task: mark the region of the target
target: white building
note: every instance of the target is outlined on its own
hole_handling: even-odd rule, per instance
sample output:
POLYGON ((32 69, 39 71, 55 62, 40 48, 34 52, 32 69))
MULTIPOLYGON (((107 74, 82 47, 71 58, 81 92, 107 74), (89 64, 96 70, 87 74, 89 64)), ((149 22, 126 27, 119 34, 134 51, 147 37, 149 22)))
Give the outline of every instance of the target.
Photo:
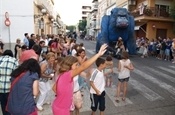
POLYGON ((34 16, 33 1, 31 0, 18 0, 12 1, 14 0, 0 0, 0 34, 1 38, 6 45, 5 47, 10 47, 9 43, 15 43, 17 38, 21 38, 21 40, 23 39, 24 35, 24 33, 34 33, 34 16), (6 26, 4 23, 5 19, 6 21, 5 14, 7 11, 9 15, 9 19, 11 23, 10 26, 6 26))

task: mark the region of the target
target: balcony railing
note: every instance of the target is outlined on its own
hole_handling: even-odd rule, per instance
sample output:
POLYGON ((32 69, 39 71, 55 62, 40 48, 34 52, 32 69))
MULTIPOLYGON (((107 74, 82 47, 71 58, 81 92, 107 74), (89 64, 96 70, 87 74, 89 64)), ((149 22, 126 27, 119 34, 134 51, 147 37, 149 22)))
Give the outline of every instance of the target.
POLYGON ((142 10, 138 9, 131 12, 131 14, 135 17, 144 16, 155 17, 159 17, 157 18, 161 17, 168 18, 170 17, 169 12, 165 11, 167 10, 162 9, 158 9, 154 7, 147 7, 142 10))

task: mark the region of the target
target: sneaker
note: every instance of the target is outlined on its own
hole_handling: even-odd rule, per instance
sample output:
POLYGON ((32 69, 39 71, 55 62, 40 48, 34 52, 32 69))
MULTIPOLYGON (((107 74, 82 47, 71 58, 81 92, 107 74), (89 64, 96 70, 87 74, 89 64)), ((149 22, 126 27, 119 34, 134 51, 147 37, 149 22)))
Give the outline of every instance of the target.
POLYGON ((43 107, 41 106, 37 106, 39 105, 36 106, 39 111, 42 111, 43 109, 43 107))

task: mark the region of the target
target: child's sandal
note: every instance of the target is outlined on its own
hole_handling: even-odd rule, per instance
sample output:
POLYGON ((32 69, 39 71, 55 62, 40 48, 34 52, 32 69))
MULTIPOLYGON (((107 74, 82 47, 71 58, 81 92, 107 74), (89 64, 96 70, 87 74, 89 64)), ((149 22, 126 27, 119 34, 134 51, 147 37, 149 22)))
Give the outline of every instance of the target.
POLYGON ((119 102, 119 100, 118 98, 115 100, 118 104, 119 102))

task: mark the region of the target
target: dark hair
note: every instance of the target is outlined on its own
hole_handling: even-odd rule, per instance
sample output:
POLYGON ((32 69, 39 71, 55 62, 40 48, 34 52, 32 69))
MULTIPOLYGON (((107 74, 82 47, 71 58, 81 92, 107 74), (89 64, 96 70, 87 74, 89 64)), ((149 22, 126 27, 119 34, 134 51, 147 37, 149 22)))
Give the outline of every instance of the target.
POLYGON ((25 60, 19 67, 12 71, 11 76, 15 78, 17 77, 22 73, 28 71, 32 74, 33 73, 37 73, 40 78, 41 72, 41 71, 39 63, 37 62, 38 61, 32 58, 31 59, 25 60))
POLYGON ((13 52, 10 50, 5 50, 2 55, 2 56, 6 56, 7 55, 13 57, 13 52))
POLYGON ((21 49, 26 50, 27 50, 27 46, 26 45, 22 45, 21 49))
POLYGON ((35 34, 32 33, 30 36, 31 37, 33 37, 35 34))
POLYGON ((112 61, 112 55, 111 57, 110 55, 106 57, 106 61, 112 61))
POLYGON ((85 52, 85 50, 83 49, 78 49, 76 55, 77 56, 81 56, 79 54, 83 52, 85 52))
POLYGON ((82 47, 85 45, 82 43, 78 44, 82 47))
POLYGON ((40 46, 36 44, 32 46, 32 48, 38 56, 39 55, 40 55, 42 50, 41 46, 40 46))
POLYGON ((128 59, 129 57, 129 56, 128 52, 124 51, 123 53, 122 51, 122 57, 121 55, 122 59, 128 59))
POLYGON ((24 36, 27 36, 28 34, 29 33, 25 33, 24 36))
POLYGON ((105 60, 102 58, 98 58, 96 61, 96 66, 99 67, 100 65, 105 63, 105 60))
POLYGON ((40 45, 46 42, 44 41, 40 41, 39 44, 40 45))

